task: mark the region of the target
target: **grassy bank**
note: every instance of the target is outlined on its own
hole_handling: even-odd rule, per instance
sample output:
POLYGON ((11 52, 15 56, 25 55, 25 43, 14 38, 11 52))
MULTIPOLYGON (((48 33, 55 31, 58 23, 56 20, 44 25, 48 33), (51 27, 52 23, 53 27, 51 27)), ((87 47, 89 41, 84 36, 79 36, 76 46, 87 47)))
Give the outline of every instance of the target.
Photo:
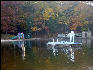
POLYGON ((9 39, 14 36, 16 35, 5 34, 1 34, 1 39, 9 39))

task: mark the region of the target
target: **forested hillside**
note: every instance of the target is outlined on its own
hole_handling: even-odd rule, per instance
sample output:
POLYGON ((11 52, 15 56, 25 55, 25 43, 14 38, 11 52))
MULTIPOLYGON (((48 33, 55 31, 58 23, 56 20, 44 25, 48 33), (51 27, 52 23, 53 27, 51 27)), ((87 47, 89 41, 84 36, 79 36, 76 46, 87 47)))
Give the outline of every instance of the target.
POLYGON ((69 32, 71 30, 75 30, 73 31, 78 32, 87 31, 88 29, 93 32, 93 5, 92 1, 87 2, 85 1, 1 1, 1 31, 2 33, 11 34, 15 34, 15 35, 19 32, 24 32, 26 34, 30 33, 34 33, 38 32, 38 34, 45 33, 63 33, 61 32, 65 33, 69 32))

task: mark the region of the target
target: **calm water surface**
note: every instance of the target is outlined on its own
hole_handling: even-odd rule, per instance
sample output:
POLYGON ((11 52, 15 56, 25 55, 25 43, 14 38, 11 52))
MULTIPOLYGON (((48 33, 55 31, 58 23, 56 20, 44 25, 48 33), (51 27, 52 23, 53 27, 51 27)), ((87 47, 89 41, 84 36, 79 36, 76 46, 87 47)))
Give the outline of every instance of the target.
POLYGON ((77 46, 77 47, 75 46, 71 47, 69 46, 65 47, 61 47, 61 48, 57 46, 47 46, 46 43, 48 42, 44 41, 27 41, 15 42, 11 42, 1 43, 1 70, 93 70, 93 40, 87 39, 82 39, 81 41, 83 44, 83 46, 77 46))

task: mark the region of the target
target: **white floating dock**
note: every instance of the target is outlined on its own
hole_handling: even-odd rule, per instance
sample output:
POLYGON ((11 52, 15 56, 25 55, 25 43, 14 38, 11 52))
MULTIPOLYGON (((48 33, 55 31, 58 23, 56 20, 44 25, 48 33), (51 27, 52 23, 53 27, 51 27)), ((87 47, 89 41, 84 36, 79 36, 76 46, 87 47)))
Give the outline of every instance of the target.
POLYGON ((59 43, 58 38, 56 42, 55 43, 53 38, 53 42, 48 42, 47 45, 81 45, 83 43, 75 43, 74 40, 74 34, 75 36, 74 31, 70 31, 72 32, 70 33, 66 36, 70 37, 70 42, 64 41, 60 41, 59 43))
POLYGON ((83 43, 79 43, 69 42, 62 41, 60 42, 48 42, 47 45, 50 45, 48 44, 53 45, 68 45, 66 44, 71 45, 77 44, 81 44, 83 43))
POLYGON ((6 42, 17 41, 24 41, 22 40, 1 40, 1 42, 6 42))

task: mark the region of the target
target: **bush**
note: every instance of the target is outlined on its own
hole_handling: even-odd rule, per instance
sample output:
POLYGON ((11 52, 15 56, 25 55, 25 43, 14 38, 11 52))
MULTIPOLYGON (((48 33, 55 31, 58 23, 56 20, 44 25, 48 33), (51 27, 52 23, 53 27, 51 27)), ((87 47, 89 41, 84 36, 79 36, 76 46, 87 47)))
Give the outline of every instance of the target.
POLYGON ((14 36, 16 35, 5 34, 1 34, 1 39, 9 39, 14 36))

